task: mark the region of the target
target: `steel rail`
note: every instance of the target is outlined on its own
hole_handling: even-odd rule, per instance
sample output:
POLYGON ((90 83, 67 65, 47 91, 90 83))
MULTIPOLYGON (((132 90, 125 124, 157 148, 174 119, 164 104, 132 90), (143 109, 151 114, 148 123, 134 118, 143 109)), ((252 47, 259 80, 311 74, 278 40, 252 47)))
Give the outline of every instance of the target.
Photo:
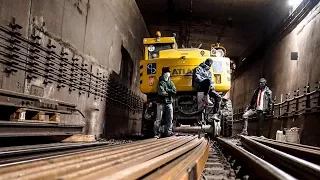
POLYGON ((210 147, 210 139, 203 141, 198 147, 184 155, 171 162, 163 168, 160 169, 148 176, 142 179, 148 180, 159 179, 157 180, 178 179, 200 179, 201 174, 203 171, 206 161, 208 158, 210 147))
MULTIPOLYGON (((191 151, 189 152, 167 164, 167 165, 162 168, 158 169, 153 173, 147 176, 142 178, 142 179, 146 180, 150 180, 159 179, 157 180, 171 179, 170 176, 166 176, 167 173, 173 169, 186 158, 188 158, 188 156, 192 155, 193 151, 191 151)), ((197 148, 198 150, 198 147, 197 148)))
POLYGON ((103 170, 99 173, 97 173, 92 176, 88 176, 80 178, 81 179, 114 179, 112 180, 126 179, 130 178, 131 179, 136 179, 141 177, 148 173, 149 173, 165 164, 182 155, 193 149, 199 145, 204 141, 204 137, 200 139, 194 139, 187 144, 179 148, 177 148, 169 152, 157 157, 150 160, 146 161, 143 163, 136 164, 135 166, 129 166, 125 169, 121 168, 121 170, 116 172, 116 168, 112 168, 112 170, 103 170))
MULTIPOLYGON (((64 175, 65 173, 69 173, 75 171, 92 167, 95 167, 100 164, 104 162, 112 162, 124 156, 129 156, 133 153, 136 153, 142 150, 143 151, 161 146, 168 144, 169 141, 163 141, 162 144, 157 143, 152 145, 148 143, 143 147, 139 147, 125 148, 115 151, 100 153, 100 154, 95 151, 95 155, 84 156, 84 157, 80 154, 76 156, 76 160, 69 160, 56 163, 49 164, 45 166, 39 167, 34 167, 30 169, 23 170, 18 172, 18 174, 22 175, 26 178, 35 179, 39 179, 53 178, 59 175, 64 175), (135 149, 135 151, 129 151, 135 149)), ((6 177, 17 178, 16 171, 12 173, 7 175, 6 177)), ((55 161, 52 158, 51 161, 55 161)), ((170 144, 174 143, 169 143, 170 144)))
POLYGON ((299 147, 310 149, 319 150, 320 152, 320 147, 306 145, 295 143, 286 142, 274 140, 274 139, 261 138, 256 136, 250 136, 250 138, 252 138, 256 140, 264 140, 272 142, 275 142, 283 144, 290 145, 294 146, 299 147))
POLYGON ((266 161, 249 152, 244 149, 239 147, 225 139, 221 138, 217 138, 218 142, 222 147, 227 149, 238 158, 242 161, 247 163, 245 164, 254 171, 259 173, 257 175, 261 177, 262 179, 264 178, 276 180, 290 180, 297 179, 295 178, 266 161))
POLYGON ((56 158, 56 157, 40 160, 23 162, 18 164, 19 169, 16 169, 16 166, 14 165, 3 166, 0 170, 0 174, 8 173, 13 172, 17 170, 22 170, 30 169, 40 167, 38 166, 43 167, 49 165, 54 165, 58 164, 62 162, 68 161, 68 162, 76 160, 85 160, 84 158, 87 156, 93 156, 95 155, 99 157, 98 155, 102 154, 103 155, 109 155, 118 153, 123 149, 131 150, 135 148, 141 148, 152 145, 158 145, 162 143, 167 143, 171 140, 167 139, 163 139, 158 141, 150 140, 143 142, 132 143, 123 145, 120 145, 108 148, 99 149, 95 151, 88 151, 86 152, 80 151, 69 156, 63 156, 56 158))
POLYGON ((57 150, 61 150, 77 148, 88 147, 106 145, 111 143, 103 142, 95 142, 93 143, 83 143, 79 144, 73 143, 65 143, 67 144, 59 143, 43 145, 38 145, 30 148, 26 147, 17 147, 17 149, 14 148, 14 147, 10 149, 4 149, 0 148, 0 163, 2 157, 6 157, 15 155, 15 156, 19 155, 35 153, 52 151, 57 150))
POLYGON ((241 136, 241 141, 244 146, 253 149, 260 154, 271 163, 284 170, 294 176, 300 179, 319 179, 320 175, 320 166, 315 164, 296 157, 275 149, 267 146, 254 140, 244 136, 241 136))
POLYGON ((255 137, 249 137, 252 139, 256 141, 276 149, 287 153, 300 158, 316 164, 320 165, 320 148, 318 147, 307 146, 298 144, 282 142, 268 139, 257 138, 255 137))
MULTIPOLYGON (((43 144, 20 146, 4 147, 0 147, 0 156, 18 155, 26 153, 28 154, 31 153, 35 153, 41 151, 47 151, 51 149, 49 148, 58 148, 62 147, 68 149, 66 148, 72 147, 98 145, 107 145, 111 143, 107 142, 90 142, 88 143, 57 143, 43 144)), ((120 146, 122 147, 127 146, 137 145, 140 144, 155 141, 152 139, 148 139, 146 140, 142 140, 135 142, 128 143, 124 144, 120 144, 112 145, 113 148, 120 146)), ((165 140, 167 138, 164 138, 161 140, 165 140)))
MULTIPOLYGON (((157 146, 147 151, 143 151, 133 155, 124 157, 122 156, 112 162, 108 162, 104 164, 101 164, 95 167, 92 167, 71 173, 60 177, 60 178, 65 179, 80 179, 83 177, 89 176, 93 176, 98 173, 102 170, 110 170, 112 174, 113 173, 122 168, 133 166, 135 166, 135 165, 151 159, 161 154, 183 145, 191 141, 193 139, 188 138, 184 139, 183 137, 180 141, 167 144, 163 146, 157 146)), ((85 179, 87 178, 82 178, 85 179)))
POLYGON ((188 156, 188 158, 184 159, 179 165, 183 167, 180 169, 175 169, 175 173, 173 172, 172 171, 173 177, 172 179, 200 179, 201 174, 202 174, 207 160, 209 155, 210 145, 210 140, 206 141, 203 141, 200 146, 201 149, 193 151, 192 155, 188 156))
MULTIPOLYGON (((43 144, 27 145, 12 146, 4 147, 0 147, 0 157, 2 153, 10 151, 24 150, 29 149, 36 149, 46 147, 51 147, 64 146, 70 144, 70 145, 79 144, 83 144, 81 143, 61 143, 60 142, 56 143, 43 144)), ((92 143, 96 143, 98 142, 94 142, 92 143)))
MULTIPOLYGON (((71 155, 79 153, 79 149, 77 148, 75 149, 62 150, 51 152, 45 152, 38 154, 34 154, 19 156, 10 157, 1 159, 0 162, 0 168, 5 166, 19 164, 36 161, 43 160, 55 157, 56 158, 68 155, 71 155)), ((81 149, 81 153, 87 152, 95 150, 99 150, 107 148, 115 145, 103 145, 99 146, 96 146, 83 148, 81 149)))
MULTIPOLYGON (((196 136, 176 136, 160 139, 152 139, 119 145, 112 146, 104 145, 88 148, 82 148, 76 151, 62 155, 43 158, 0 167, 0 180, 5 179, 75 179, 79 180, 90 179, 154 179, 200 179, 209 155, 210 145, 210 139, 196 136)), ((274 167, 279 163, 272 162, 274 165, 264 160, 249 152, 243 148, 239 147, 229 140, 222 138, 217 138, 218 142, 223 148, 227 149, 241 161, 246 162, 248 168, 253 169, 261 179, 284 179, 289 180, 299 178, 315 179, 318 175, 315 167, 319 167, 303 160, 295 159, 297 164, 291 166, 294 167, 300 167, 305 176, 292 171, 291 167, 274 167), (290 172, 290 175, 284 171, 290 172), (308 171, 309 175, 305 175, 308 171), (303 166, 310 165, 307 167, 303 166)), ((268 161, 270 155, 275 157, 286 165, 287 161, 278 157, 271 153, 267 154, 265 149, 272 151, 271 148, 264 145, 256 141, 252 138, 240 136, 244 146, 263 154, 268 161), (261 145, 259 149, 257 143, 261 145)), ((32 148, 18 147, 12 148, 13 155, 21 150, 24 152, 36 150, 39 146, 29 146, 32 148)), ((42 148, 56 148, 53 143, 42 148)), ((8 152, 11 148, 6 148, 8 152)), ((286 157, 292 155, 282 155, 286 157)))
POLYGON ((62 143, 44 144, 40 145, 20 146, 4 148, 0 148, 0 167, 16 164, 20 164, 22 163, 45 159, 51 157, 60 157, 60 155, 66 155, 64 154, 72 155, 72 153, 79 153, 81 147, 81 153, 88 152, 92 150, 100 150, 109 147, 113 148, 130 146, 155 141, 151 139, 147 139, 149 140, 144 140, 136 142, 126 144, 112 145, 108 145, 110 144, 105 142, 93 143, 85 143, 81 144, 71 143, 62 143))
POLYGON ((29 162, 17 165, 13 165, 6 167, 0 168, 0 179, 55 179, 59 178, 68 179, 79 179, 79 176, 87 175, 89 173, 94 173, 102 169, 109 168, 121 163, 138 160, 140 158, 153 153, 153 155, 148 158, 155 158, 152 156, 159 156, 154 152, 159 153, 163 149, 169 150, 172 148, 176 148, 185 144, 196 138, 195 136, 191 137, 175 137, 160 139, 161 140, 154 139, 148 140, 144 142, 140 142, 127 144, 116 147, 107 147, 104 149, 98 150, 94 150, 84 153, 80 149, 80 152, 73 155, 62 156, 57 158, 50 158, 43 160, 33 162, 29 162))

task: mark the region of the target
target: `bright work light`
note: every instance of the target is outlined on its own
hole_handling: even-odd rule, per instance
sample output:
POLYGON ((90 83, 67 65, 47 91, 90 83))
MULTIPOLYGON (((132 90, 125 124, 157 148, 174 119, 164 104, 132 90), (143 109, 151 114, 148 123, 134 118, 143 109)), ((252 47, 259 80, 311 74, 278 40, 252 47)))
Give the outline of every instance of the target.
POLYGON ((290 6, 293 8, 295 8, 299 6, 303 0, 288 0, 289 7, 290 6))

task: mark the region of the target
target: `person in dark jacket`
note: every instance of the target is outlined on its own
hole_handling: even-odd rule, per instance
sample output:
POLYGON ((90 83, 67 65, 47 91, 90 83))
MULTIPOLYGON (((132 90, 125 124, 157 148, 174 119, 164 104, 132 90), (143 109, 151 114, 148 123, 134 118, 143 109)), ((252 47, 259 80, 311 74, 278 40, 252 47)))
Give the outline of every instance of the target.
POLYGON ((193 87, 199 91, 200 92, 204 92, 204 98, 203 100, 209 105, 213 105, 212 101, 211 101, 209 97, 214 98, 215 102, 214 107, 214 119, 219 120, 218 115, 217 115, 220 109, 221 100, 222 100, 221 96, 214 90, 214 84, 212 76, 210 69, 213 63, 213 59, 208 58, 205 62, 201 63, 195 70, 193 75, 193 79, 192 83, 193 87))
POLYGON ((160 129, 162 117, 165 112, 166 130, 166 134, 167 136, 171 136, 173 135, 172 130, 173 110, 173 100, 172 96, 176 94, 176 88, 174 84, 170 79, 170 68, 168 67, 163 67, 162 70, 162 74, 159 78, 157 89, 158 94, 157 95, 157 113, 156 120, 154 123, 154 134, 155 138, 160 138, 160 129))
POLYGON ((261 78, 259 81, 259 86, 254 92, 253 96, 249 105, 244 114, 243 113, 244 124, 242 132, 243 135, 248 135, 247 129, 248 127, 248 117, 256 114, 258 118, 258 122, 257 131, 258 136, 261 136, 262 132, 262 124, 264 120, 264 114, 270 114, 272 110, 273 101, 272 96, 272 92, 267 86, 267 82, 265 78, 261 78))

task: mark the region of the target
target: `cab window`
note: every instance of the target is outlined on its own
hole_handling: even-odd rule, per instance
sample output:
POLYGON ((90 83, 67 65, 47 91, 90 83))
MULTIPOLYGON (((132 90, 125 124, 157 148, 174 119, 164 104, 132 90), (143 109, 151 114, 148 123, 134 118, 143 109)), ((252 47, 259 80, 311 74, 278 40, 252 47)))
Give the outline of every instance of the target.
POLYGON ((148 45, 148 59, 152 59, 160 57, 159 56, 159 51, 163 50, 172 49, 172 44, 151 44, 153 45, 148 45))

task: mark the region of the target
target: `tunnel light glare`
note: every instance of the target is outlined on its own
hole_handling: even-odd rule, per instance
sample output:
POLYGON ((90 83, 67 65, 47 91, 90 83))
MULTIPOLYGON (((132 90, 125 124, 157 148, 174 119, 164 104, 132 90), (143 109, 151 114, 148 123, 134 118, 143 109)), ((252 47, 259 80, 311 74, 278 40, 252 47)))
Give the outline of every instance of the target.
POLYGON ((288 0, 289 7, 290 6, 293 8, 295 8, 299 6, 303 0, 288 0))

